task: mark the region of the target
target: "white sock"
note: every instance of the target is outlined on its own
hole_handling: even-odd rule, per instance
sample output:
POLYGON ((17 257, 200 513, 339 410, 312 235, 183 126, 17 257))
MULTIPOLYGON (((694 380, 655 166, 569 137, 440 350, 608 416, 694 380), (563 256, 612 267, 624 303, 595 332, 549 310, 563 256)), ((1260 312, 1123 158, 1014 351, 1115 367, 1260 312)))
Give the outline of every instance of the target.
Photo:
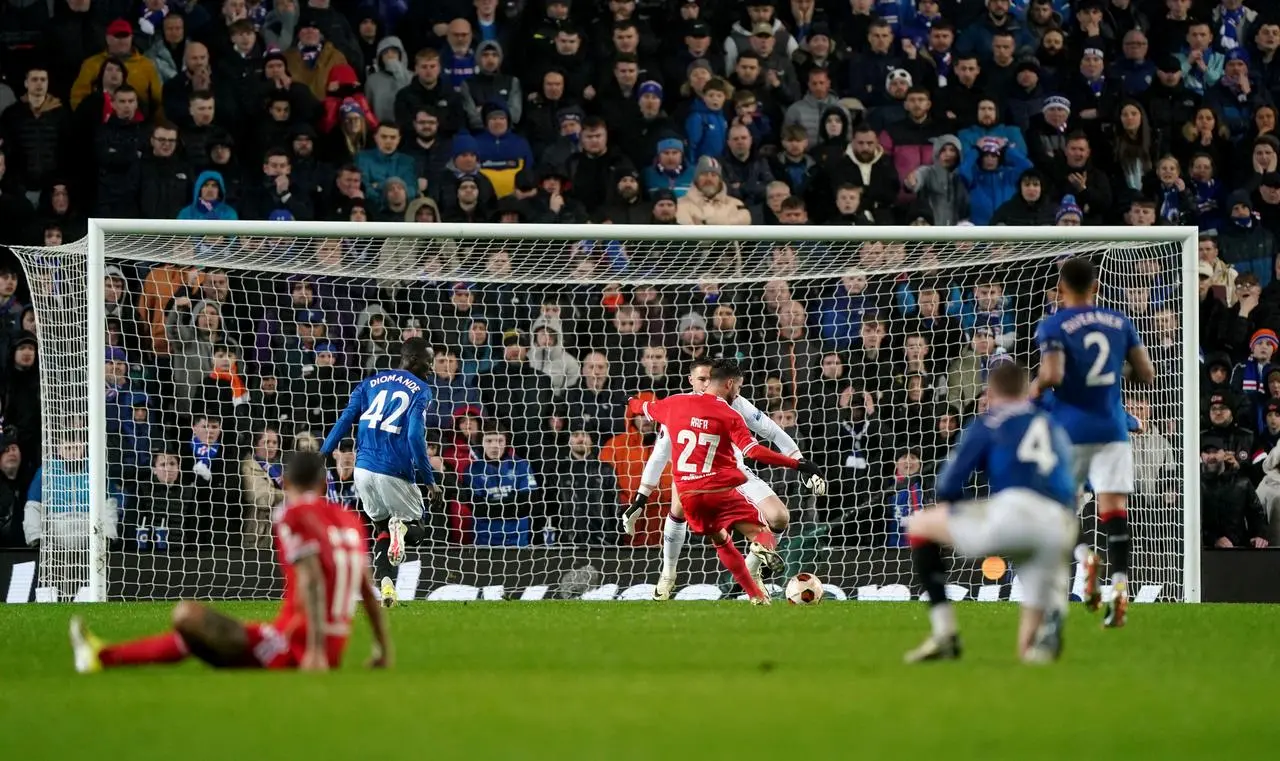
POLYGON ((665 520, 663 532, 662 575, 675 575, 682 549, 687 535, 687 523, 682 521, 675 521, 669 515, 665 520))
POLYGON ((1089 545, 1082 543, 1075 546, 1073 554, 1077 563, 1083 563, 1089 552, 1089 545))
POLYGON ((748 552, 746 555, 745 560, 748 570, 753 577, 757 575, 762 564, 762 562, 759 556, 753 552, 748 552))
POLYGON ((953 607, 949 604, 938 604, 930 607, 929 615, 933 637, 940 637, 950 636, 956 634, 956 621, 953 607))
POLYGON ((1112 583, 1113 587, 1117 585, 1123 584, 1127 586, 1128 580, 1127 573, 1121 572, 1115 572, 1112 576, 1112 583))

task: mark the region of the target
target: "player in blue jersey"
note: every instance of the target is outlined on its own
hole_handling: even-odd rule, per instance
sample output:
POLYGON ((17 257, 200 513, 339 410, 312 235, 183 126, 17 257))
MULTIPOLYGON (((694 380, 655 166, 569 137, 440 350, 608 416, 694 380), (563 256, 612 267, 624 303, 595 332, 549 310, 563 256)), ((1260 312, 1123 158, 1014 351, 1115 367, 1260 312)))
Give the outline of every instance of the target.
MULTIPOLYGON (((1088 481, 1096 495, 1098 519, 1107 538, 1107 559, 1112 575, 1112 589, 1105 606, 1103 626, 1123 627, 1128 604, 1128 578, 1131 540, 1127 514, 1127 500, 1134 487, 1134 461, 1129 436, 1130 422, 1123 405, 1122 378, 1146 385, 1154 381, 1154 367, 1131 321, 1123 313, 1096 305, 1097 280, 1093 264, 1086 258, 1073 258, 1063 263, 1059 275, 1058 292, 1062 308, 1043 319, 1035 336, 1040 352, 1040 366, 1032 395, 1054 389, 1052 414, 1071 439, 1074 449, 1074 479, 1078 491, 1088 481)), ((1083 543, 1077 547, 1076 556, 1085 571, 1084 601, 1088 610, 1096 610, 1101 602, 1098 555, 1083 543)))
POLYGON ((937 481, 937 505, 910 515, 905 522, 915 575, 929 598, 931 634, 920 646, 905 655, 906 662, 955 659, 961 654, 954 612, 945 595, 946 569, 941 547, 951 546, 957 555, 978 558, 996 554, 1013 556, 1024 593, 1018 636, 1018 653, 1025 662, 1055 661, 1062 647, 1061 629, 1067 606, 1070 550, 1076 535, 1070 442, 1064 430, 1030 400, 1026 371, 1012 361, 992 367, 988 374, 988 410, 967 426, 937 481), (991 496, 985 500, 965 501, 966 489, 977 472, 985 473, 991 496))
POLYGON ((396 603, 396 591, 391 568, 400 564, 405 556, 405 540, 410 524, 421 520, 423 512, 422 495, 417 485, 419 479, 428 486, 433 502, 440 499, 427 451, 425 420, 433 397, 424 379, 431 367, 429 344, 422 338, 410 338, 403 343, 400 354, 400 369, 379 371, 362 381, 352 393, 349 403, 322 445, 322 454, 329 455, 337 449, 353 425, 357 424, 354 486, 365 511, 374 524, 374 569, 384 606, 391 607, 396 603))

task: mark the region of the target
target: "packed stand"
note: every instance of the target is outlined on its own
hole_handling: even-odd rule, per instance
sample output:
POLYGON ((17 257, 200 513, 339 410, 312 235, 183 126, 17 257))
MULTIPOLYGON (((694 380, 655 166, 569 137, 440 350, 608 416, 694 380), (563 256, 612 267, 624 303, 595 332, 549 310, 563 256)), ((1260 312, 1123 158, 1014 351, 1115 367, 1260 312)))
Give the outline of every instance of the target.
MULTIPOLYGON (((1280 218, 1280 6, 1255 0, 438 0, 347 3, 56 0, 4 6, 0 130, 0 243, 54 245, 82 237, 87 216, 191 219, 806 225, 1197 225, 1202 230, 1200 328, 1204 373, 1204 543, 1213 546, 1265 546, 1280 483, 1280 368, 1270 363, 1280 328, 1280 281, 1274 281, 1280 218)), ((933 472, 967 419, 982 407, 982 377, 998 356, 1032 357, 1031 330, 1053 301, 1053 272, 999 271, 868 277, 907 260, 904 246, 866 244, 838 283, 798 278, 814 245, 709 249, 708 281, 690 289, 645 285, 665 251, 603 242, 577 249, 572 274, 631 282, 590 288, 524 286, 500 281, 523 250, 431 251, 418 281, 359 280, 359 271, 385 253, 358 241, 328 240, 267 251, 321 268, 344 266, 357 277, 274 277, 214 269, 112 267, 107 276, 110 473, 120 541, 155 550, 228 531, 247 547, 265 545, 271 509, 280 503, 280 451, 316 445, 363 372, 392 363, 398 342, 419 334, 435 342, 433 459, 453 498, 447 515, 429 515, 430 537, 477 544, 617 543, 614 510, 634 493, 654 431, 624 414, 631 395, 680 391, 691 358, 735 355, 748 367, 754 401, 839 475, 821 518, 846 544, 897 544, 901 516, 930 502, 933 472), (450 278, 462 258, 479 258, 490 283, 450 278), (744 272, 765 272, 755 286, 716 283, 744 272)), ((0 464, 0 546, 39 543, 42 514, 77 508, 41 503, 40 479, 87 489, 82 439, 68 434, 41 470, 37 336, 22 273, 0 265, 5 429, 0 464)), ((1177 414, 1132 395, 1140 497, 1153 507, 1175 501, 1177 414)), ((1149 280, 1117 293, 1141 323, 1158 365, 1175 366, 1181 341, 1167 283, 1149 280)), ((334 455, 332 494, 354 504, 349 445, 334 455)), ((1153 261, 1146 272, 1176 272, 1177 261, 1153 261)), ((670 504, 664 483, 652 516, 670 504)), ((653 520, 637 541, 658 541, 653 520)))

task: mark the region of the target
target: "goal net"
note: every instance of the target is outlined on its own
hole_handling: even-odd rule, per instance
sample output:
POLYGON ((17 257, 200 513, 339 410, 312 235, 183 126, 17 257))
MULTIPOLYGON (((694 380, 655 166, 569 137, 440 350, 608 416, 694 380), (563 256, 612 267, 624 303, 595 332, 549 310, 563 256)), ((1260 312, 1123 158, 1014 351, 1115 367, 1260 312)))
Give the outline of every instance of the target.
MULTIPOLYGON (((934 480, 962 426, 984 408, 983 381, 989 365, 1007 356, 1035 367, 1035 326, 1055 305, 1056 265, 1069 256, 1090 256, 1100 268, 1102 301, 1130 313, 1156 361, 1156 385, 1126 390, 1126 402, 1143 429, 1134 435, 1138 492, 1131 507, 1133 584, 1139 599, 1193 599, 1195 502, 1188 502, 1186 435, 1194 435, 1193 375, 1184 346, 1188 309, 1182 267, 1195 256, 1193 230, 1113 228, 759 228, 243 223, 102 220, 76 245, 18 250, 30 279, 39 327, 44 429, 39 585, 45 599, 269 598, 281 592, 272 550, 271 515, 282 503, 280 456, 290 450, 317 449, 363 376, 397 363, 399 341, 426 336, 434 347, 428 450, 447 497, 445 510, 425 511, 397 580, 401 599, 646 599, 657 576, 663 520, 671 501, 670 475, 664 476, 634 537, 621 535, 616 514, 635 492, 655 434, 645 421, 625 419, 628 398, 685 391, 692 358, 736 357, 746 371, 745 395, 827 470, 830 494, 810 497, 789 470, 760 469, 793 516, 782 547, 789 571, 816 572, 838 598, 904 599, 911 572, 901 520, 932 501, 934 480)), ((686 545, 677 598, 706 599, 738 594, 700 539, 686 545)), ((979 599, 1018 599, 1017 568, 979 560, 958 567, 951 593, 979 599)), ((331 457, 329 494, 355 510, 352 441, 331 457)))

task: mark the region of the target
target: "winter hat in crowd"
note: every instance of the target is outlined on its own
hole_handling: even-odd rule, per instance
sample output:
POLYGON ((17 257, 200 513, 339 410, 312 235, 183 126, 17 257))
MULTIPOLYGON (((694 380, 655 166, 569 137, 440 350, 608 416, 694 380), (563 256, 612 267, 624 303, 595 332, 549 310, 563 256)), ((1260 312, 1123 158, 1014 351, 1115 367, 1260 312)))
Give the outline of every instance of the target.
POLYGON ((1171 54, 1167 54, 1158 58, 1156 62, 1157 71, 1168 73, 1181 72, 1181 63, 1175 55, 1171 54))
POLYGON ((1239 205, 1247 208, 1252 212, 1253 206, 1250 194, 1247 190, 1237 190, 1228 197, 1227 207, 1228 211, 1239 205))
POLYGON ((115 361, 124 363, 128 363, 127 354, 123 348, 116 346, 110 346, 105 349, 105 361, 115 361))
POLYGON ((897 81, 904 81, 908 88, 913 87, 913 79, 911 75, 907 70, 900 68, 896 68, 888 73, 885 86, 887 90, 891 84, 897 81))
POLYGON ((1268 342, 1272 345, 1273 349, 1280 348, 1280 338, 1274 330, 1266 328, 1257 330, 1253 333, 1250 339, 1249 346, 1251 350, 1256 347, 1259 343, 1268 342))
POLYGON ((637 97, 649 94, 656 95, 660 100, 663 96, 663 87, 658 81, 649 80, 640 84, 637 97))
POLYGON ((1071 112, 1071 101, 1065 97, 1058 95, 1046 97, 1042 106, 1042 114, 1053 108, 1060 108, 1065 110, 1069 115, 1071 112))
POLYGON ((1055 217, 1055 222, 1061 222, 1061 220, 1070 215, 1074 215, 1081 220, 1083 219, 1083 211, 1073 195, 1068 194, 1063 196, 1060 207, 1055 217))
POLYGON ((18 336, 14 344, 15 349, 27 344, 38 347, 38 339, 36 335, 29 331, 21 331, 18 336))
POLYGON ((981 153, 996 155, 1000 155, 1004 151, 1006 143, 999 138, 991 137, 985 137, 978 141, 978 147, 981 153))
POLYGON ((268 215, 268 220, 275 222, 294 221, 294 216, 288 209, 275 209, 268 215))
POLYGON ((703 315, 696 312, 690 312, 680 318, 677 325, 677 333, 681 333, 691 328, 696 328, 706 330, 707 326, 707 320, 703 315))
POLYGON ((1264 187, 1276 189, 1280 189, 1280 172, 1269 172, 1262 175, 1260 181, 1260 187, 1264 187))
POLYGON ((479 183, 475 176, 469 175, 465 175, 457 179, 457 188, 461 189, 464 184, 470 184, 479 189, 479 183))
POLYGON ((1040 66, 1038 60, 1034 58, 1024 58, 1018 62, 1015 68, 1015 73, 1020 73, 1024 71, 1034 71, 1038 76, 1041 72, 1040 66))
POLYGON ((683 142, 678 138, 664 138, 658 142, 656 147, 659 154, 664 151, 669 150, 677 150, 683 153, 684 149, 683 142))
POLYGON ((1213 266, 1209 263, 1201 260, 1198 264, 1198 277, 1212 278, 1214 274, 1213 266))
POLYGON ((576 122, 580 124, 585 118, 585 113, 581 107, 576 105, 571 105, 560 109, 555 112, 557 123, 562 126, 566 121, 576 122))
POLYGON ((350 115, 357 115, 363 118, 366 114, 359 102, 352 98, 345 98, 340 107, 340 113, 344 118, 350 115))
POLYGON ((1247 65, 1250 61, 1247 51, 1242 47, 1235 47, 1226 52, 1225 57, 1225 62, 1240 61, 1247 65))
POLYGON ((722 168, 720 162, 715 158, 708 155, 704 155, 698 160, 695 174, 700 175, 706 173, 714 174, 718 177, 722 177, 722 168))
POLYGON ((458 134, 453 139, 453 157, 456 158, 461 155, 469 153, 474 155, 478 155, 478 145, 476 141, 472 136, 465 134, 458 134))
POLYGON ((478 57, 484 54, 488 50, 493 50, 500 58, 503 56, 503 52, 501 44, 494 40, 487 40, 480 43, 476 49, 476 56, 478 57))

